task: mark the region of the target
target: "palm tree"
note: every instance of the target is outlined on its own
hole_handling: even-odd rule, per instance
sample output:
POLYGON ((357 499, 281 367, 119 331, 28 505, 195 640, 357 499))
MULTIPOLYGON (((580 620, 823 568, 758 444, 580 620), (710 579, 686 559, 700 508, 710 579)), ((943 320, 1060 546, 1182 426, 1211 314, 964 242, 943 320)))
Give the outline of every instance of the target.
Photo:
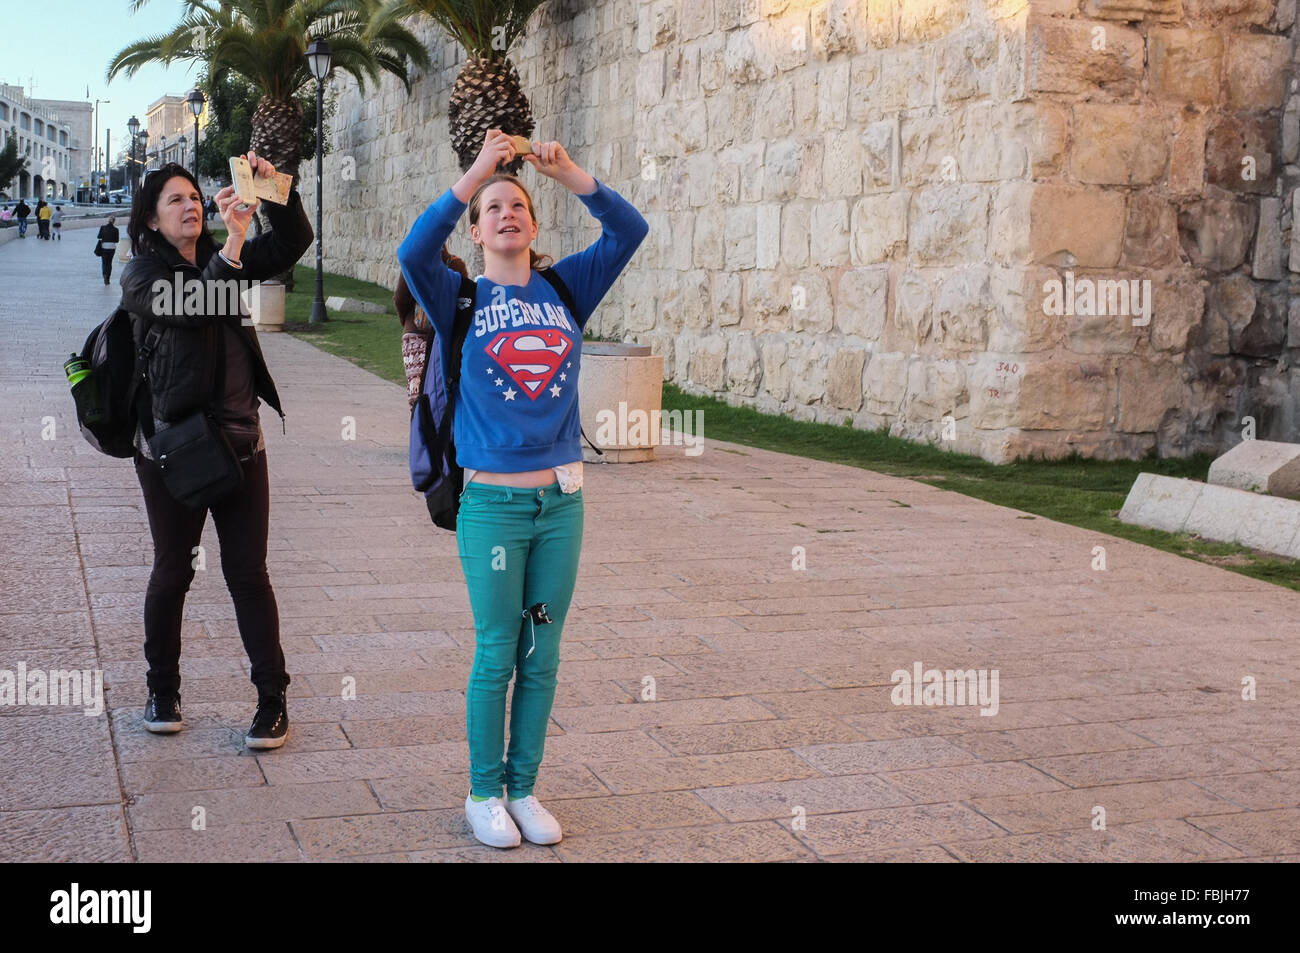
MULTIPOLYGON (((262 93, 251 120, 252 134, 248 147, 299 182, 298 169, 303 156, 303 109, 296 95, 314 83, 304 55, 313 38, 329 41, 333 66, 352 75, 364 93, 367 78, 377 84, 382 71, 399 77, 409 95, 408 60, 423 69, 430 65, 427 50, 413 34, 393 20, 368 28, 381 0, 180 0, 184 12, 180 21, 169 33, 142 39, 120 50, 111 60, 105 76, 109 82, 120 73, 130 77, 145 64, 184 61, 204 63, 211 83, 219 84, 232 72, 251 82, 262 93)), ((141 9, 149 0, 132 0, 132 12, 141 9)), ((292 268, 282 278, 292 291, 292 268)))
MULTIPOLYGON (((451 143, 463 172, 469 169, 479 153, 488 130, 495 127, 509 134, 531 137, 534 127, 533 114, 516 70, 506 54, 521 34, 531 16, 546 0, 389 0, 371 22, 371 30, 380 30, 405 17, 421 13, 431 19, 466 50, 467 59, 453 87, 448 108, 451 143)), ((516 175, 523 164, 518 157, 505 168, 516 175)))

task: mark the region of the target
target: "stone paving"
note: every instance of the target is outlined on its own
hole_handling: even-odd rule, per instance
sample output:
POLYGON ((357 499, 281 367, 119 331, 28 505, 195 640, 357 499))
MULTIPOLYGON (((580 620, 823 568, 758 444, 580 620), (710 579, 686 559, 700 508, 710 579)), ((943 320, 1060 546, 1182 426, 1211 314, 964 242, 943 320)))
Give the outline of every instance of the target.
POLYGON ((284 334, 262 339, 289 415, 287 436, 265 412, 273 488, 270 561, 290 673, 291 742, 256 757, 241 746, 255 701, 209 523, 205 559, 186 606, 183 659, 185 731, 157 737, 143 731, 142 600, 152 554, 140 494, 130 464, 98 455, 79 437, 60 364, 117 301, 89 254, 93 231, 58 244, 13 240, 0 249, 0 392, 7 412, 0 427, 0 670, 102 669, 108 711, 95 718, 65 706, 0 706, 0 855, 11 860, 600 861, 604 860, 1203 861, 1300 859, 1300 643, 1300 594, 1215 568, 886 475, 710 441, 698 457, 669 446, 653 464, 588 467, 586 538, 575 604, 564 634, 560 683, 537 793, 565 826, 561 845, 497 851, 474 842, 462 817, 468 783, 463 692, 473 652, 473 627, 452 534, 434 530, 406 479, 404 390, 284 334), (997 670, 998 712, 981 716, 979 705, 894 705, 892 672, 922 668, 997 670), (1242 700, 1244 677, 1254 677, 1258 700, 1242 700), (355 440, 342 440, 346 417, 355 418, 355 440), (358 697, 341 697, 350 675, 358 697), (1102 545, 1107 569, 1092 569, 1102 545))

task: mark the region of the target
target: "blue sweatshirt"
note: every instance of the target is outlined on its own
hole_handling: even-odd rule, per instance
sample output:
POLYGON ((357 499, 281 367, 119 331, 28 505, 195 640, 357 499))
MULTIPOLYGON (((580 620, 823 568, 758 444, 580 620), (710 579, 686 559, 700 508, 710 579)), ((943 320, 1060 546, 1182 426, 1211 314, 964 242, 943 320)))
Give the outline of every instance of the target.
MULTIPOLYGON (((545 279, 531 271, 527 286, 499 285, 479 275, 472 323, 465 341, 453 433, 460 467, 506 473, 544 469, 582 459, 578 391, 582 336, 587 321, 650 230, 645 220, 631 204, 598 180, 594 194, 577 196, 602 226, 602 236, 585 250, 566 257, 552 266, 573 296, 578 313, 571 315, 545 279)), ((410 291, 435 328, 444 368, 449 364, 451 330, 462 276, 441 261, 441 249, 467 207, 449 188, 418 218, 398 250, 398 260, 410 291)))

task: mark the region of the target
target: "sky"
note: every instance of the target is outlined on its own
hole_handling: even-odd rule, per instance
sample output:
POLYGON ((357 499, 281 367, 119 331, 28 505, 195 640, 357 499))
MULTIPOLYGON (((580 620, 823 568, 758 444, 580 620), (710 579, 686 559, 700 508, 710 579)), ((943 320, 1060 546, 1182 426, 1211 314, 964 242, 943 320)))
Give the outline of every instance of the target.
POLYGON ((147 107, 162 95, 186 95, 195 86, 199 65, 178 63, 165 68, 160 65, 145 67, 130 79, 120 76, 110 84, 104 79, 109 61, 120 49, 140 39, 168 32, 179 20, 183 7, 179 0, 149 0, 138 12, 132 13, 128 0, 4 0, 3 39, 0 49, 0 81, 23 88, 30 98, 89 101, 109 99, 99 107, 99 143, 102 148, 106 126, 111 132, 112 157, 118 154, 128 138, 127 123, 133 114, 143 123, 147 107))

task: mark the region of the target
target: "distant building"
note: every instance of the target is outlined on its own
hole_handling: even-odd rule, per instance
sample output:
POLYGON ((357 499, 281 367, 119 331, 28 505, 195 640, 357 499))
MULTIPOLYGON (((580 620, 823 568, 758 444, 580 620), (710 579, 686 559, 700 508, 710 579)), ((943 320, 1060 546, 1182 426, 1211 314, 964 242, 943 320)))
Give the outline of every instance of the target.
POLYGON ((4 191, 8 197, 76 198, 78 186, 89 180, 92 159, 90 151, 92 104, 84 102, 27 98, 21 86, 0 84, 0 147, 6 145, 11 137, 17 140, 19 153, 28 157, 29 165, 4 191))

